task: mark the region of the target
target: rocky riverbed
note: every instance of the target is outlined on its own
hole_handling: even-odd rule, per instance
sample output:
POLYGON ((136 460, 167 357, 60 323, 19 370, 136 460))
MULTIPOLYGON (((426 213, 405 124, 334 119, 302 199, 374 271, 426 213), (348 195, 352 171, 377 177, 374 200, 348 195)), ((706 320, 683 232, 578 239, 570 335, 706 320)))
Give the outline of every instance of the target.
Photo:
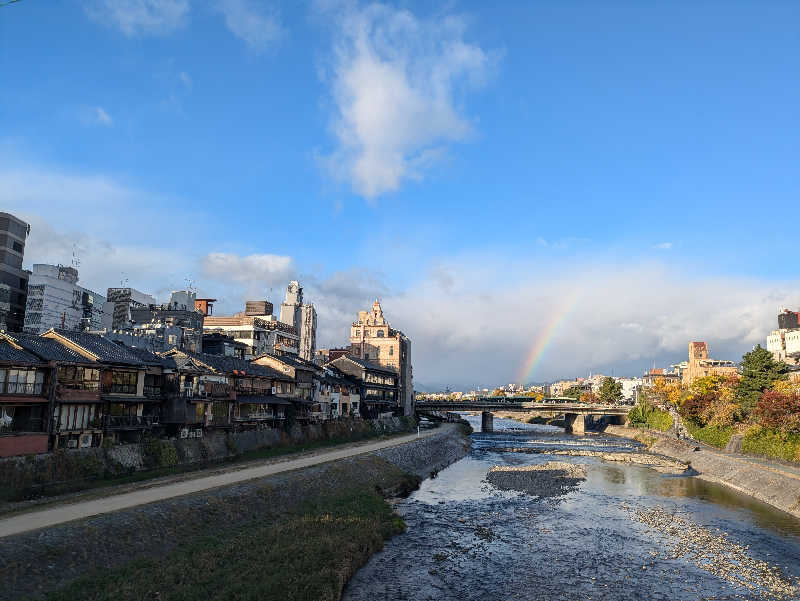
POLYGON ((376 599, 459 601, 470 599, 495 599, 533 601, 623 600, 696 601, 703 599, 723 601, 800 599, 796 584, 800 574, 800 521, 730 489, 687 475, 686 464, 672 464, 646 452, 640 443, 611 437, 566 435, 546 426, 531 426, 495 419, 495 434, 473 434, 471 454, 422 483, 420 490, 394 505, 409 527, 405 535, 396 536, 356 574, 345 590, 345 601, 372 601, 376 599), (671 470, 667 473, 656 471, 662 462, 671 470))
POLYGON ((541 499, 561 497, 576 489, 586 477, 585 467, 571 463, 551 461, 543 464, 523 466, 502 466, 496 465, 489 469, 486 480, 496 488, 501 490, 522 492, 541 499))
POLYGON ((736 544, 724 532, 711 530, 677 514, 660 507, 637 509, 622 505, 629 512, 632 519, 647 525, 664 535, 665 551, 650 551, 650 557, 673 560, 684 558, 703 570, 751 593, 775 599, 795 600, 800 598, 800 578, 787 576, 779 569, 766 561, 753 557, 747 545, 736 544))
POLYGON ((641 452, 631 452, 601 451, 585 449, 530 448, 512 448, 508 451, 521 453, 546 454, 577 457, 596 457, 606 461, 628 463, 644 465, 665 473, 680 474, 691 468, 691 464, 661 455, 641 452))

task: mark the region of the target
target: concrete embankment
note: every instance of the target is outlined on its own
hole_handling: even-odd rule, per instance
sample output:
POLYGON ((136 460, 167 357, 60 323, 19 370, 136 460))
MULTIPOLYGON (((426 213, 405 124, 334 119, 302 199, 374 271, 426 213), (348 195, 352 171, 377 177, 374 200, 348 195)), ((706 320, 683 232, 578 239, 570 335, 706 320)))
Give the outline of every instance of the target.
MULTIPOLYGON (((446 424, 429 436, 400 445, 352 457, 193 494, 152 503, 0 539, 0 600, 39 598, 97 570, 114 570, 138 558, 163 559, 168 563, 171 556, 212 535, 221 541, 248 529, 302 514, 303 508, 324 505, 327 499, 350 495, 351 491, 380 490, 385 497, 407 493, 416 486, 419 480, 463 457, 469 451, 469 441, 458 424, 446 424)), ((330 562, 344 561, 343 578, 349 577, 366 559, 331 557, 330 562)))
POLYGON ((648 430, 644 433, 638 429, 620 426, 608 426, 604 433, 638 440, 643 434, 654 439, 649 450, 690 464, 702 479, 724 485, 762 501, 794 516, 800 518, 800 474, 775 463, 770 463, 764 460, 754 461, 743 455, 730 454, 700 446, 694 443, 668 437, 658 432, 648 430))

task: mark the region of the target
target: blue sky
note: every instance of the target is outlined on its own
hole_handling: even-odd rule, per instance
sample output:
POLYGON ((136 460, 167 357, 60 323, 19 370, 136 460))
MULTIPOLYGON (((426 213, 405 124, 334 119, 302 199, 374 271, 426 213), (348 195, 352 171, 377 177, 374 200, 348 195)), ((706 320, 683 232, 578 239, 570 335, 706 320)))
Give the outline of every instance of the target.
POLYGON ((276 303, 288 277, 301 277, 320 312, 320 344, 343 344, 352 315, 380 295, 390 321, 414 339, 416 378, 423 384, 463 386, 517 380, 527 350, 574 288, 583 300, 555 335, 531 380, 581 375, 591 369, 635 374, 649 364, 683 359, 689 338, 707 338, 714 353, 736 358, 773 329, 777 305, 800 306, 795 238, 788 227, 799 190, 800 8, 796 3, 478 2, 369 4, 332 0, 312 2, 23 0, 0 9, 0 203, 34 225, 25 262, 69 262, 76 247, 83 284, 100 291, 121 281, 162 296, 188 278, 232 313, 246 297, 266 295, 276 303))

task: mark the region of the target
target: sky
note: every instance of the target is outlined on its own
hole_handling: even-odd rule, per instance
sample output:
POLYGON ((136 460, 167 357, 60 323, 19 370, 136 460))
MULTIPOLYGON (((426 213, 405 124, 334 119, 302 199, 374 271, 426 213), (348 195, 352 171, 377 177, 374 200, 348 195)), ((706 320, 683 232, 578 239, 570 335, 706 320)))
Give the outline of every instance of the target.
POLYGON ((319 314, 318 348, 348 344, 349 323, 379 297, 388 321, 411 338, 415 382, 419 389, 487 387, 508 382, 535 382, 600 373, 629 376, 685 359, 689 340, 707 340, 715 358, 737 360, 776 327, 778 307, 800 308, 800 271, 792 226, 800 185, 800 4, 793 2, 411 2, 192 0, 22 0, 0 7, 0 207, 32 224, 24 265, 79 262, 81 284, 98 292, 123 283, 166 300, 171 290, 193 285, 200 295, 218 298, 215 315, 240 311, 245 299, 266 298, 279 305, 288 280, 299 278, 319 314))

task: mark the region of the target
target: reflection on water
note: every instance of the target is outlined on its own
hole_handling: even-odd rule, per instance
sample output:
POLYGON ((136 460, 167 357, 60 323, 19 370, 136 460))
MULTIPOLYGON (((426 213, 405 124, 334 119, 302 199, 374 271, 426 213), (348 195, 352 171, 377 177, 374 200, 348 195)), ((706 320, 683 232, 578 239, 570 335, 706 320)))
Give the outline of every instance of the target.
MULTIPOLYGON (((471 454, 422 483, 421 488, 396 506, 409 526, 408 533, 388 541, 385 550, 372 558, 345 589, 345 600, 402 599, 665 599, 727 599, 758 598, 749 591, 703 569, 685 558, 655 558, 671 543, 662 533, 631 519, 631 510, 644 511, 657 507, 723 534, 732 542, 747 547, 752 556, 779 568, 786 577, 800 577, 800 521, 771 507, 729 489, 691 477, 666 476, 642 465, 607 463, 595 457, 558 456, 558 460, 585 464, 588 477, 579 490, 556 502, 540 502, 524 494, 498 491, 484 480, 488 469, 494 465, 531 465, 554 460, 553 455, 508 451, 514 448, 634 451, 642 447, 636 442, 597 435, 578 437, 564 434, 561 429, 494 418, 494 434, 475 432, 471 454)), ((480 416, 467 418, 479 428, 480 416)))

